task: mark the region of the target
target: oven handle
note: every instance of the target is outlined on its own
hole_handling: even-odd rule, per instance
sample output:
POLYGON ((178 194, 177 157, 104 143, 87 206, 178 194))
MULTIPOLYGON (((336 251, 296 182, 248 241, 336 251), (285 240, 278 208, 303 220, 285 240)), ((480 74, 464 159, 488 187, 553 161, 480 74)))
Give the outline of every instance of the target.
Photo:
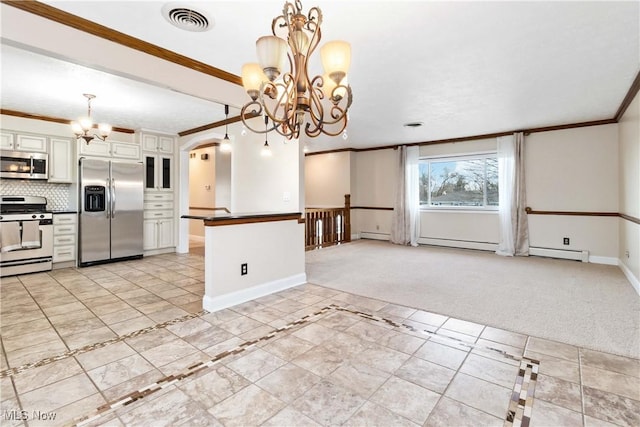
POLYGON ((115 219, 116 203, 116 194, 115 179, 111 177, 111 190, 112 194, 111 199, 111 217, 115 219))
POLYGON ((30 176, 33 176, 34 166, 33 161, 34 163, 34 159, 32 155, 30 157, 30 176))

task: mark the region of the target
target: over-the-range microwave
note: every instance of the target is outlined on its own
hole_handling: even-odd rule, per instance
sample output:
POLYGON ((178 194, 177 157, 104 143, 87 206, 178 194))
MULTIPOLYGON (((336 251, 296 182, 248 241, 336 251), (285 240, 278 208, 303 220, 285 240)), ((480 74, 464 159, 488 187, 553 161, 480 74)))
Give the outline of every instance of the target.
POLYGON ((2 150, 0 156, 0 178, 31 179, 39 179, 44 180, 48 179, 48 154, 44 153, 31 153, 15 151, 6 151, 2 150))

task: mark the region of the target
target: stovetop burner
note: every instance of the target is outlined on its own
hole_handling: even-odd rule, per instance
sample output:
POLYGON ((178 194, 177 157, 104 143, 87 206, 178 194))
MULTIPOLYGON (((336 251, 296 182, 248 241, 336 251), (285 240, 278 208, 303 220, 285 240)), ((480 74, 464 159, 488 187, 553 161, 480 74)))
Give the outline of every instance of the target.
POLYGON ((35 213, 42 213, 47 212, 47 200, 45 197, 37 196, 0 196, 0 213, 5 214, 16 213, 14 214, 35 213))

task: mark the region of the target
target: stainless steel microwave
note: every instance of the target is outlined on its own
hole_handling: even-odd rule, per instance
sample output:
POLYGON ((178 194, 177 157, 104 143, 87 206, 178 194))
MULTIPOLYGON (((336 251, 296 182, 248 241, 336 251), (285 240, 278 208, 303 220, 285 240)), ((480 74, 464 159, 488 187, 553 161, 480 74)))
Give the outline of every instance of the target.
POLYGON ((39 179, 44 180, 48 179, 48 154, 44 153, 31 153, 15 151, 2 151, 0 157, 0 178, 30 179, 39 179))

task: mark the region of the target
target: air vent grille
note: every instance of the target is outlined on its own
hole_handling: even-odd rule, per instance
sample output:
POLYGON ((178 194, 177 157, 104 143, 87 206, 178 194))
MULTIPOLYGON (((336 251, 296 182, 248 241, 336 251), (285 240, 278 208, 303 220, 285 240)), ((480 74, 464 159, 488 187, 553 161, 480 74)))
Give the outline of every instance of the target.
POLYGON ((210 21, 204 14, 196 10, 187 7, 173 6, 174 7, 164 8, 163 13, 168 22, 169 22, 176 27, 185 30, 195 32, 203 32, 210 29, 210 21))

